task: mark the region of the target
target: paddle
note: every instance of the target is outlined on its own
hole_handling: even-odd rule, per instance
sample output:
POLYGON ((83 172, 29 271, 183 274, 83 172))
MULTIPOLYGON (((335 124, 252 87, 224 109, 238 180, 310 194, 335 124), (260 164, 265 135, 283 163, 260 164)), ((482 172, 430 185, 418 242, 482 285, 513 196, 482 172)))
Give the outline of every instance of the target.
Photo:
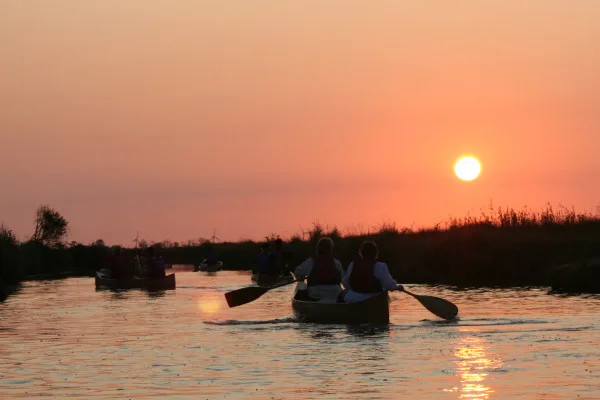
POLYGON ((257 299, 270 290, 291 284, 299 281, 298 279, 294 279, 294 280, 275 285, 276 286, 264 287, 252 286, 239 289, 226 293, 225 292, 225 297, 230 308, 242 305, 253 301, 257 299))
POLYGON ((435 315, 439 317, 447 320, 451 320, 455 318, 458 313, 458 309, 456 305, 447 300, 433 296, 421 295, 414 294, 403 288, 398 290, 408 294, 415 298, 428 310, 435 315))

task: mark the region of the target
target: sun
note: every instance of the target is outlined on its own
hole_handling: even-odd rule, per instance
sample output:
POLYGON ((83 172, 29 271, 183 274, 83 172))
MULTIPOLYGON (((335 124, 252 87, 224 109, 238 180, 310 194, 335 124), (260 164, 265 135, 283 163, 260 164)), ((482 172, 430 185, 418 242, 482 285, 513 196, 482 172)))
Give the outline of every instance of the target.
POLYGON ((454 165, 454 172, 458 178, 464 181, 471 181, 475 179, 480 175, 481 169, 481 165, 479 161, 474 157, 470 156, 463 156, 458 159, 454 165))

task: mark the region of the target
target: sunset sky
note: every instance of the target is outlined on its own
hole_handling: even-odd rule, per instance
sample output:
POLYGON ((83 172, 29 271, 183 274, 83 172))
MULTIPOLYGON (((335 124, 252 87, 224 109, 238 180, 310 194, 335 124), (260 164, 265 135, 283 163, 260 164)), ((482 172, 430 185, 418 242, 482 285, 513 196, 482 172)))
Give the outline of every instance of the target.
POLYGON ((2 0, 0 10, 0 221, 24 240, 32 234, 35 210, 41 203, 56 208, 71 223, 70 239, 87 243, 100 238, 111 244, 130 244, 137 231, 148 240, 185 240, 210 236, 215 228, 220 240, 259 239, 268 233, 293 234, 317 221, 351 231, 395 220, 398 225, 428 226, 451 217, 477 213, 490 205, 538 209, 548 202, 575 207, 578 211, 595 211, 600 201, 600 4, 597 0, 397 1, 308 0, 304 1, 31 0, 2 0), (463 152, 477 156, 483 165, 481 177, 471 182, 458 181, 451 167, 463 152))

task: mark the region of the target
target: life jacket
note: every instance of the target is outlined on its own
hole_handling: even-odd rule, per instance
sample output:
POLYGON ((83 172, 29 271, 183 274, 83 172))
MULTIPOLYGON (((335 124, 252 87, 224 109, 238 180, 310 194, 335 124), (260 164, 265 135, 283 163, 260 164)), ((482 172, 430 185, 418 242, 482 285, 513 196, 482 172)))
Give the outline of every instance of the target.
POLYGON ((376 261, 361 259, 358 260, 354 261, 352 271, 349 279, 350 283, 350 289, 355 292, 360 293, 372 293, 381 292, 382 288, 379 279, 374 276, 374 268, 376 261))
POLYGON ((331 256, 317 255, 313 257, 313 267, 307 278, 307 286, 324 285, 333 285, 340 284, 342 280, 339 272, 336 267, 334 258, 331 256))

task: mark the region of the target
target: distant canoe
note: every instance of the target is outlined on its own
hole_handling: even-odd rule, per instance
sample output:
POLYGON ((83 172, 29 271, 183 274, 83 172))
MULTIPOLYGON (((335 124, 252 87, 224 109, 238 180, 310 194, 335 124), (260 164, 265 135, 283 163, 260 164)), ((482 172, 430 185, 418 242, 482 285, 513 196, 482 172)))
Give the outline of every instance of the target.
POLYGON ((256 273, 252 275, 251 280, 257 284, 258 286, 265 287, 273 286, 282 283, 289 282, 295 279, 292 274, 284 275, 272 275, 261 273, 256 273))
POLYGON ((292 308, 295 316, 300 320, 307 322, 338 324, 359 324, 366 323, 389 324, 389 298, 387 293, 380 294, 360 302, 350 303, 321 302, 301 300, 296 298, 303 292, 299 290, 292 300, 292 308))
POLYGON ((112 279, 102 272, 96 272, 95 283, 96 289, 143 289, 151 291, 162 290, 174 290, 176 286, 175 274, 168 275, 163 278, 140 278, 112 279))
POLYGON ((217 261, 216 264, 210 265, 206 264, 204 260, 201 264, 197 265, 194 266, 194 272, 200 271, 207 272, 214 272, 219 271, 223 269, 223 265, 222 261, 217 261))

